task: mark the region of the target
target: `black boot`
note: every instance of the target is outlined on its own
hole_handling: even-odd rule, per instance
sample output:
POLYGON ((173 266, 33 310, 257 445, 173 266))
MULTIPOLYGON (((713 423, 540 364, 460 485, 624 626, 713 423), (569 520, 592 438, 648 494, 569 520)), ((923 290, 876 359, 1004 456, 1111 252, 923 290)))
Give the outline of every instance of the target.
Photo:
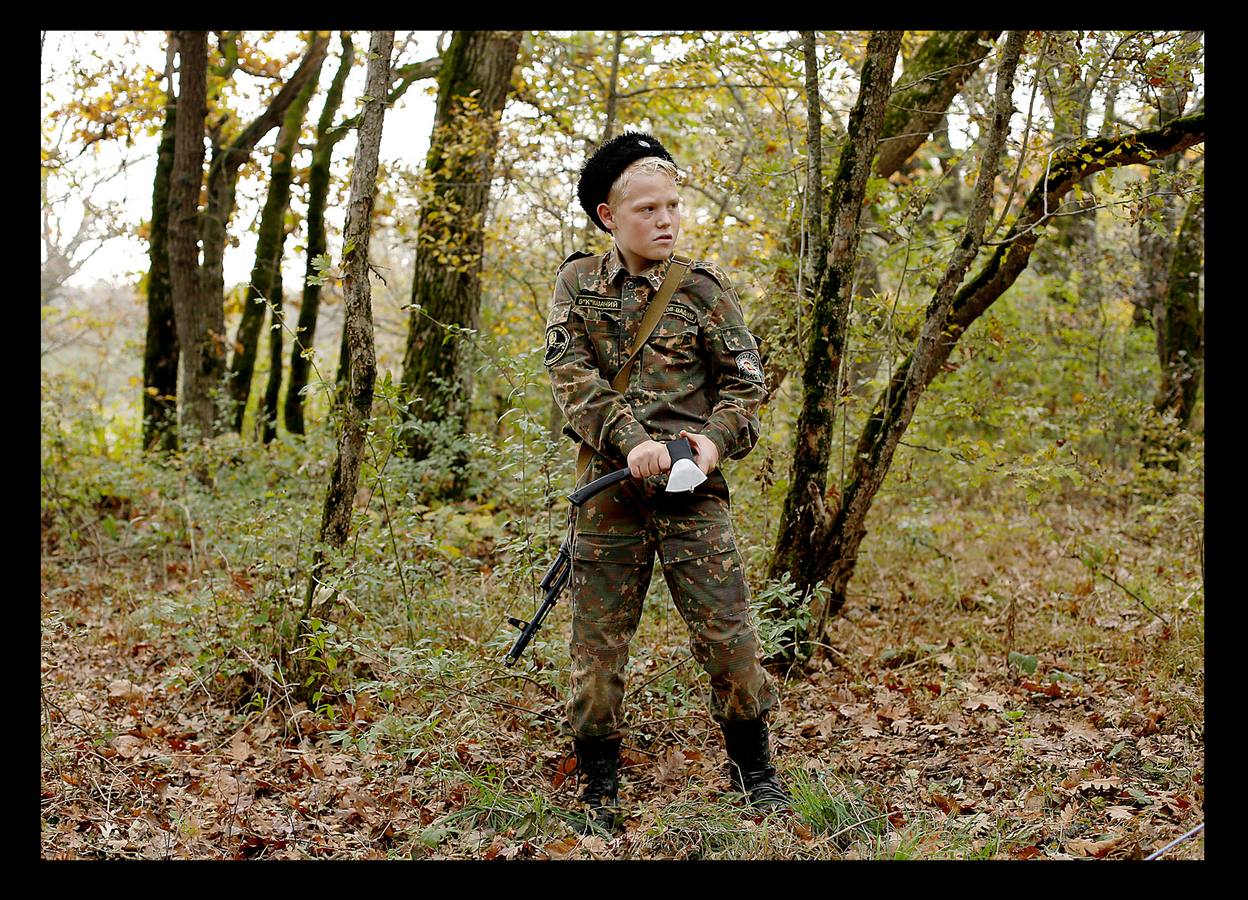
POLYGON ((791 799, 776 776, 776 771, 771 762, 766 715, 756 719, 721 722, 729 763, 729 776, 734 789, 747 795, 750 805, 769 812, 791 808, 791 799))
POLYGON ((588 824, 583 833, 589 834, 598 829, 616 831, 621 823, 618 804, 618 781, 620 738, 574 738, 578 778, 582 788, 580 802, 588 807, 588 824))

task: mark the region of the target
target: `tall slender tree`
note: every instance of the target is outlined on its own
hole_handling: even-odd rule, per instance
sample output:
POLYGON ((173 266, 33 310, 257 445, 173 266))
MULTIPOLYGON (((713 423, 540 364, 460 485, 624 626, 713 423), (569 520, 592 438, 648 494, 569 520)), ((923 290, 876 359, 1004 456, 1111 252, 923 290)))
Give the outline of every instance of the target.
MULTIPOLYGON (((300 434, 304 433, 303 399, 320 302, 320 279, 309 282, 308 278, 315 274, 314 260, 325 251, 326 243, 324 221, 324 211, 330 179, 330 163, 334 146, 350 129, 357 128, 361 120, 359 113, 336 125, 332 125, 332 116, 341 102, 341 85, 332 110, 327 103, 318 126, 318 143, 310 176, 309 225, 309 246, 303 303, 301 307, 298 328, 299 339, 294 350, 298 362, 297 367, 292 360, 292 379, 285 406, 288 431, 300 434), (315 221, 312 212, 314 206, 316 210, 315 221)), ((397 102, 413 84, 436 76, 441 67, 441 58, 437 56, 391 68, 392 85, 386 99, 387 109, 397 102)), ((340 339, 339 366, 336 381, 339 387, 345 384, 349 371, 349 352, 345 328, 340 339)), ((344 31, 344 54, 348 54, 349 40, 344 31)), ((345 80, 346 70, 340 68, 340 74, 345 80)))
MULTIPOLYGON (((921 395, 944 361, 937 348, 946 337, 946 324, 957 291, 982 244, 987 221, 992 208, 993 189, 1009 128, 1015 72, 1027 32, 1013 31, 1006 38, 997 69, 995 98, 991 129, 980 163, 972 207, 965 227, 929 305, 922 330, 896 389, 896 397, 887 396, 882 404, 891 412, 890 428, 879 434, 866 458, 885 462, 882 473, 865 465, 866 460, 856 456, 852 468, 855 477, 842 496, 831 495, 831 510, 817 503, 812 521, 813 535, 794 534, 788 521, 782 524, 780 541, 772 563, 774 575, 785 570, 804 588, 829 577, 832 589, 843 595, 865 529, 861 526, 878 484, 874 478, 882 479, 898 440, 909 423, 921 395), (784 552, 783 539, 802 541, 800 556, 784 552), (810 573, 819 572, 821 577, 813 580, 810 573)), ((826 470, 817 473, 819 480, 807 494, 822 498, 822 486, 826 478, 826 470)), ((790 660, 799 655, 796 640, 782 654, 790 660)), ((794 455, 804 454, 800 443, 811 441, 811 432, 803 432, 794 455)), ((826 616, 830 611, 830 603, 820 612, 826 616)))
POLYGON ((771 564, 773 577, 782 572, 800 573, 808 564, 809 535, 821 528, 824 511, 824 493, 838 393, 837 389, 859 232, 857 227, 892 81, 892 75, 902 35, 897 30, 872 33, 862 69, 859 94, 848 123, 848 133, 854 137, 842 150, 836 174, 827 192, 829 199, 826 219, 831 229, 827 244, 827 258, 811 323, 804 372, 804 399, 796 431, 797 437, 780 532, 771 564))
MULTIPOLYGON (((808 533, 795 532, 796 553, 781 542, 773 557, 771 577, 788 571, 804 597, 822 582, 829 594, 823 616, 837 612, 845 601, 846 589, 855 567, 858 549, 866 533, 864 522, 873 500, 885 478, 895 449, 911 419, 919 394, 940 371, 960 337, 1011 286, 1026 267, 1042 231, 1065 196, 1077 183, 1105 169, 1164 158, 1205 141, 1204 112, 1174 120, 1163 127, 1086 140, 1055 154, 1044 175, 1030 193, 1012 227, 980 270, 957 290, 943 317, 940 291, 930 307, 924 333, 936 338, 922 342, 900 365, 877 400, 853 452, 851 472, 840 495, 830 497, 826 509, 818 482, 793 483, 789 494, 806 493, 821 511, 808 533), (932 327, 932 315, 938 316, 939 327, 932 327)), ((800 434, 794 453, 806 453, 805 447, 818 439, 800 434)), ((791 644, 785 658, 793 656, 796 647, 791 644)), ((795 632, 794 645, 806 636, 795 632)))
MULTIPOLYGON (((211 133, 213 152, 207 179, 206 206, 200 221, 203 252, 202 279, 204 291, 211 308, 206 311, 208 318, 207 327, 216 337, 206 363, 205 381, 215 388, 226 376, 226 334, 224 318, 224 252, 227 241, 227 227, 232 214, 239 170, 264 135, 281 124, 287 110, 296 99, 309 79, 318 71, 328 46, 328 35, 316 33, 298 67, 264 110, 227 143, 220 136, 221 122, 214 123, 211 133)), ((214 417, 213 424, 214 433, 223 423, 214 417)), ((224 41, 226 47, 234 47, 228 36, 224 41)), ((215 408, 210 399, 209 408, 215 408)))
POLYGON ((213 434, 213 391, 219 379, 213 359, 218 352, 218 332, 214 336, 211 298, 205 294, 197 244, 199 228, 198 202, 203 179, 207 57, 207 33, 202 31, 183 31, 176 34, 179 62, 178 110, 175 128, 175 147, 169 194, 169 243, 170 283, 182 363, 182 422, 194 429, 200 439, 213 434))
POLYGON ((304 434, 304 389, 308 383, 310 356, 314 343, 320 303, 321 283, 311 277, 316 275, 315 260, 327 251, 326 231, 324 218, 331 176, 331 165, 334 148, 346 133, 346 129, 333 127, 334 119, 341 104, 345 83, 354 59, 354 47, 348 32, 341 32, 342 53, 340 64, 331 83, 317 126, 317 139, 308 176, 309 194, 307 220, 307 261, 298 321, 292 348, 289 382, 284 407, 284 417, 287 430, 295 434, 304 434))
MULTIPOLYGON (((357 150, 353 169, 345 234, 344 268, 345 324, 352 355, 342 427, 323 507, 320 534, 321 543, 340 551, 348 537, 373 396, 376 371, 368 260, 371 224, 387 86, 389 82, 394 31, 382 31, 371 34, 364 104, 360 119, 357 150)), ((331 590, 316 592, 325 575, 327 562, 324 550, 317 550, 312 567, 301 630, 309 628, 313 618, 325 618, 337 593, 331 590)))
POLYGON ((1200 288, 1204 249, 1204 195, 1202 174, 1199 189, 1188 203, 1174 244, 1164 297, 1154 305, 1152 313, 1160 371, 1160 382, 1153 401, 1154 408, 1160 416, 1173 418, 1181 433, 1165 432, 1161 435, 1150 434, 1143 456, 1146 465, 1161 464, 1173 470, 1178 470, 1180 453, 1187 449, 1190 440, 1184 432, 1190 426, 1203 369, 1203 315, 1200 304, 1200 288))
POLYGON ((179 349, 170 282, 169 241, 169 196, 174 154, 176 125, 176 96, 173 61, 176 49, 171 31, 166 60, 166 116, 158 147, 149 235, 149 269, 147 281, 147 326, 145 340, 143 387, 143 446, 149 450, 171 451, 177 448, 177 408, 176 403, 179 349))
MULTIPOLYGON (((270 164, 270 179, 257 233, 257 249, 252 271, 245 293, 242 314, 236 333, 230 371, 229 391, 233 404, 233 430, 241 432, 244 415, 250 393, 261 328, 264 322, 266 308, 281 310, 281 266, 293 168, 292 163, 308 106, 317 85, 319 63, 283 115, 270 164)), ((258 421, 266 421, 263 412, 258 421)), ((280 333, 276 339, 280 349, 280 333)), ((281 367, 279 358, 279 385, 281 367)))

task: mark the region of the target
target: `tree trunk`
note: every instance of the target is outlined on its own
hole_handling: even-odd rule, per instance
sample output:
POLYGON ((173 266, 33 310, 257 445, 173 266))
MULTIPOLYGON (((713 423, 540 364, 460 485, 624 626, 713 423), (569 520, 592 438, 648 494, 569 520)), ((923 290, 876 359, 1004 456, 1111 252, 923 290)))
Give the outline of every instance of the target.
POLYGON ((149 240, 149 270, 147 282, 147 324, 144 361, 143 426, 143 447, 149 451, 169 452, 177 449, 177 383, 179 359, 179 346, 170 285, 169 236, 169 197, 174 158, 176 123, 176 99, 172 61, 175 45, 170 37, 166 117, 158 149, 149 240))
POLYGON ((894 450, 912 415, 917 396, 941 369, 960 336, 1010 287, 1026 267, 1046 220, 1044 209, 1056 210, 1063 196, 1081 180, 1105 169, 1134 164, 1178 153, 1204 140, 1204 112, 1172 121, 1169 125, 1110 138, 1087 140, 1054 157, 1049 178, 1036 185, 1010 231, 984 267, 957 292, 930 355, 921 357, 917 350, 900 366, 877 402, 854 450, 854 468, 825 533, 807 552, 808 565, 798 571, 798 586, 804 596, 822 581, 830 593, 824 614, 836 613, 845 602, 845 592, 855 566, 867 512, 888 471, 894 450), (911 367, 921 370, 919 375, 910 376, 911 367))
POLYGON ((271 303, 270 312, 270 366, 260 419, 263 442, 267 444, 275 438, 279 413, 278 406, 282 377, 283 331, 283 295, 281 266, 285 234, 285 212, 289 202, 292 160, 310 101, 316 86, 317 72, 307 83, 285 117, 279 137, 279 145, 289 136, 289 143, 280 153, 281 161, 275 156, 271 188, 277 185, 280 177, 282 192, 282 214, 277 223, 276 253, 272 261, 271 303))
POLYGON ((354 49, 348 33, 342 32, 342 59, 331 85, 317 125, 317 140, 309 173, 309 195, 307 219, 307 262, 299 317, 291 354, 290 377, 284 408, 285 425, 289 433, 305 434, 303 391, 307 383, 320 303, 321 285, 308 283, 307 279, 316 274, 313 262, 326 252, 327 243, 324 216, 330 182, 330 166, 334 148, 347 130, 333 128, 333 120, 341 103, 345 82, 353 63, 354 49))
MULTIPOLYGON (((233 429, 241 433, 245 411, 250 393, 261 328, 264 322, 266 307, 271 308, 271 358, 275 353, 277 365, 270 369, 270 390, 275 369, 280 387, 281 359, 280 309, 282 304, 281 269, 292 175, 292 157, 296 153, 305 115, 317 82, 319 64, 285 112, 274 147, 270 170, 270 181, 257 232, 257 252, 244 299, 242 315, 235 337, 229 389, 233 405, 233 429)), ((272 420, 266 417, 268 395, 266 391, 266 404, 257 417, 263 432, 271 439, 272 420)))
POLYGON ((217 385, 213 363, 218 343, 212 331, 211 303, 204 290, 197 243, 200 189, 203 179, 204 147, 204 125, 206 110, 206 31, 184 31, 177 34, 180 76, 175 131, 175 147, 169 194, 169 244, 170 284, 182 364, 182 422, 194 429, 200 440, 213 434, 214 410, 213 390, 217 385))
POLYGON ((890 88, 901 31, 873 32, 862 69, 860 90, 846 130, 853 136, 841 153, 837 172, 830 188, 827 221, 831 229, 824 279, 818 287, 804 369, 804 399, 796 430, 797 438, 783 515, 768 576, 775 578, 783 571, 793 573, 797 582, 806 582, 813 536, 826 530, 823 490, 831 447, 840 372, 854 264, 859 236, 858 222, 890 88))
POLYGON ((614 36, 614 46, 606 107, 606 116, 602 139, 600 145, 608 141, 613 137, 615 126, 618 95, 618 77, 623 37, 623 31, 615 31, 614 36))
MULTIPOLYGON (((950 102, 982 62, 988 50, 976 42, 994 38, 1000 31, 984 32, 937 32, 929 38, 906 66, 900 83, 905 90, 891 98, 884 119, 874 171, 878 177, 889 178, 910 158, 931 134, 943 159, 952 154, 946 135, 940 128, 950 102)), ((807 243, 813 271, 803 277, 803 294, 812 293, 819 282, 826 259, 826 246, 816 250, 814 244, 826 241, 826 229, 822 220, 823 196, 816 206, 806 200, 806 214, 819 220, 806 222, 807 243)), ((819 185, 825 165, 821 136, 817 148, 812 143, 810 104, 819 103, 818 76, 814 51, 815 33, 801 33, 806 61, 806 92, 808 107, 807 153, 818 158, 819 185)), ((749 324, 753 334, 768 339, 761 351, 767 367, 769 346, 789 345, 802 339, 792 319, 765 313, 749 324)), ((772 366, 767 369, 770 395, 777 393, 788 373, 772 366)), ((773 290, 780 294, 790 294, 794 288, 780 269, 773 290)), ((961 191, 961 181, 951 172, 941 190, 961 191)), ((875 280, 874 270, 859 261, 859 270, 870 282, 875 280)), ((840 159, 836 148, 825 164, 834 168, 840 159)), ((871 373, 878 362, 878 356, 864 364, 871 373)), ((787 232, 800 237, 801 231, 791 222, 787 232)), ((800 254, 799 241, 793 240, 790 253, 800 254)))
POLYGON ((1203 361, 1203 315, 1200 308, 1200 277, 1203 266, 1204 234, 1204 195, 1202 178, 1201 191, 1189 202, 1180 230, 1170 270, 1166 306, 1153 317, 1163 325, 1158 330, 1158 348, 1164 376, 1154 405, 1160 413, 1173 412, 1180 425, 1186 429, 1190 422, 1203 361))
MULTIPOLYGON (((328 45, 328 38, 318 32, 313 37, 300 65, 266 109, 226 147, 215 143, 207 181, 207 205, 201 220, 201 239, 203 247, 203 281, 205 293, 211 303, 209 328, 217 335, 216 351, 210 363, 215 387, 226 375, 223 260, 227 237, 227 226, 233 211, 238 172, 260 139, 275 127, 280 125, 287 110, 319 69, 328 45)), ((250 382, 250 372, 242 379, 240 353, 236 347, 235 370, 240 371, 239 379, 250 382)), ((244 318, 253 304, 247 302, 244 306, 244 318)), ((234 410, 230 409, 230 423, 235 420, 234 410)), ((254 367, 254 342, 252 355, 254 367)))
MULTIPOLYGON (((1153 318, 1161 375, 1153 406, 1160 416, 1173 418, 1178 427, 1185 431, 1189 427, 1203 370, 1203 314, 1200 307, 1200 277, 1203 266, 1204 238, 1204 198, 1202 178, 1200 191, 1189 201, 1175 245, 1164 300, 1153 309, 1153 318)), ((1184 435, 1159 438, 1155 437, 1145 445, 1144 465, 1160 464, 1177 472, 1180 454, 1186 450, 1191 441, 1184 435)))
MULTIPOLYGON (((478 324, 485 216, 501 111, 510 87, 512 71, 522 38, 519 32, 456 32, 444 57, 434 127, 425 168, 426 188, 418 233, 412 295, 413 309, 403 368, 403 382, 414 418, 421 424, 444 422, 452 441, 466 432, 471 383, 463 340, 447 331, 448 324, 475 330, 478 324)), ((427 458, 434 446, 427 430, 419 427, 412 432, 407 448, 415 460, 427 458)), ((455 477, 449 493, 463 494, 461 453, 456 453, 455 477)))
MULTIPOLYGON (((360 120, 344 238, 344 288, 346 315, 344 326, 352 352, 343 422, 323 508, 320 542, 340 551, 348 537, 372 404, 376 370, 368 260, 371 221, 378 168, 378 163, 394 31, 373 32, 370 41, 365 93, 360 120)), ((318 600, 316 585, 325 577, 326 558, 323 550, 318 550, 314 558, 301 630, 311 627, 313 619, 325 619, 336 594, 333 590, 322 591, 318 600)))
MULTIPOLYGON (((1134 302, 1133 324, 1142 325, 1149 322, 1154 309, 1165 304, 1168 291, 1169 264, 1174 250, 1172 242, 1178 223, 1176 198, 1166 192, 1153 199, 1160 210, 1160 229, 1154 228, 1151 215, 1142 218, 1139 225, 1138 250, 1141 263, 1141 279, 1134 302)), ((1177 99, 1172 92, 1163 91, 1158 94, 1157 124, 1162 125, 1179 116, 1182 110, 1177 107, 1177 99)), ((1149 166, 1144 193, 1150 194, 1158 190, 1164 179, 1158 177, 1157 169, 1149 166)), ((1177 155, 1166 158, 1158 168, 1171 178, 1177 173, 1180 160, 1177 155)))
POLYGON ((807 177, 804 197, 805 217, 803 224, 806 237, 806 255, 800 262, 806 275, 807 288, 811 294, 821 280, 826 262, 825 234, 822 216, 822 114, 816 41, 814 31, 805 31, 801 32, 805 73, 805 91, 807 102, 807 177))
POLYGON ((883 133, 875 163, 876 175, 887 177, 897 170, 927 139, 944 118, 953 98, 987 55, 1000 30, 937 32, 927 39, 902 72, 897 90, 890 100, 883 124, 883 133))

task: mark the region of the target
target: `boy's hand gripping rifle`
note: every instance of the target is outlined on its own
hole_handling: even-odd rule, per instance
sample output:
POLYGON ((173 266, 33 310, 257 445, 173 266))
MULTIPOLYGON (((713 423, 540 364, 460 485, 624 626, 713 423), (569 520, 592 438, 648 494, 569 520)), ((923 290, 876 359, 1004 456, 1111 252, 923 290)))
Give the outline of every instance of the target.
MULTIPOLYGON (((521 632, 503 660, 505 667, 512 667, 540 627, 570 578, 573 530, 569 528, 555 559, 539 585, 545 596, 542 604, 532 619, 527 622, 510 615, 506 620, 521 632)), ((667 443, 673 465, 667 488, 669 492, 692 490, 706 478, 693 462, 693 452, 686 437, 667 443), (690 467, 697 472, 693 477, 677 477, 677 473, 690 467), (692 480, 691 486, 684 486, 692 480)), ((568 495, 569 501, 578 509, 591 498, 609 487, 630 476, 630 468, 624 467, 599 478, 568 495)))

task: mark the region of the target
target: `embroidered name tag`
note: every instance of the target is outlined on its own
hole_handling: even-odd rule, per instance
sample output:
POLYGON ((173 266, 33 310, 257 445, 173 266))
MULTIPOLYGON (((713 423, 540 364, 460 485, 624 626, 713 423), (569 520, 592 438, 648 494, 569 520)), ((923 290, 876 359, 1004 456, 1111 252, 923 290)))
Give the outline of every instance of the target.
POLYGON ((588 310, 622 312, 622 299, 590 294, 580 294, 575 298, 574 305, 579 308, 588 310))
POLYGON ((760 384, 765 384, 761 360, 758 354, 753 351, 747 351, 736 355, 736 363, 741 376, 747 380, 760 384))
POLYGON ((667 306, 666 313, 678 316, 690 324, 697 325, 697 316, 692 308, 673 302, 667 306))

